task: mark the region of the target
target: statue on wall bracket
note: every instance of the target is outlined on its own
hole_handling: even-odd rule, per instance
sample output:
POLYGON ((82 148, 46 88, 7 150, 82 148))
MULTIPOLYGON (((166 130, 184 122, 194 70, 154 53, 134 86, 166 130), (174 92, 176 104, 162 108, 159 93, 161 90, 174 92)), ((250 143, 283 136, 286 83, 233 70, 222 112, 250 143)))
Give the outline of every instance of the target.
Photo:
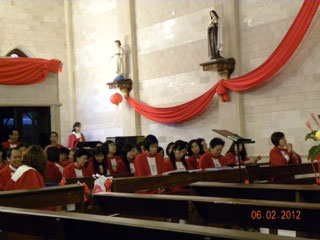
POLYGON ((217 59, 222 58, 223 54, 223 24, 218 15, 213 9, 211 12, 210 10, 210 18, 211 16, 210 22, 208 28, 208 54, 211 60, 212 59, 217 59))
POLYGON ((114 58, 114 63, 115 68, 116 76, 113 81, 114 82, 125 80, 124 71, 125 73, 124 57, 125 59, 123 47, 122 49, 120 40, 115 40, 115 46, 116 44, 115 53, 110 57, 113 58, 114 58))

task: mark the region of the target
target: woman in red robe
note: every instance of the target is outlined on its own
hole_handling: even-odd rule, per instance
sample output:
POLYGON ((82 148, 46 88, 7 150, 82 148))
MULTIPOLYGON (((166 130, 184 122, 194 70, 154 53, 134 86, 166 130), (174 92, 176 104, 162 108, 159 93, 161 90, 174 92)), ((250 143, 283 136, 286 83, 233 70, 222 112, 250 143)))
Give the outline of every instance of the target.
POLYGON ((4 189, 7 190, 30 189, 40 188, 45 187, 43 177, 45 173, 47 161, 46 155, 40 146, 32 145, 34 146, 29 147, 23 155, 23 159, 22 166, 20 166, 12 176, 10 180, 7 183, 4 189))
POLYGON ((213 138, 210 143, 210 147, 208 152, 202 155, 199 161, 199 168, 204 169, 202 170, 209 168, 217 168, 227 166, 228 163, 225 157, 221 155, 221 153, 225 144, 225 143, 222 139, 218 138, 213 138))
POLYGON ((188 153, 189 157, 187 158, 187 162, 192 165, 193 169, 198 169, 199 167, 199 162, 201 155, 205 154, 204 153, 201 147, 196 139, 192 139, 188 144, 188 153))
POLYGON ((235 143, 232 143, 232 144, 227 152, 225 156, 227 160, 228 164, 234 165, 238 165, 238 155, 240 155, 241 162, 240 160, 241 165, 245 165, 254 164, 261 160, 261 156, 257 156, 256 158, 252 159, 247 156, 247 153, 244 144, 239 144, 240 152, 239 154, 235 143))
POLYGON ((71 133, 69 137, 67 147, 70 149, 77 148, 78 143, 85 143, 86 141, 85 137, 81 132, 81 123, 79 122, 75 122, 73 126, 73 128, 71 133))
POLYGON ((78 149, 77 149, 74 155, 75 162, 74 162, 70 164, 64 168, 63 177, 64 178, 75 178, 92 177, 93 172, 92 169, 87 166, 88 159, 89 155, 88 151, 82 148, 78 149))
POLYGON ((105 149, 101 146, 96 146, 93 152, 93 159, 89 166, 92 170, 94 174, 105 175, 110 175, 108 168, 106 157, 106 153, 105 149))
POLYGON ((108 168, 110 175, 123 174, 128 173, 127 168, 124 162, 121 158, 120 156, 116 155, 117 151, 117 147, 113 141, 107 140, 103 145, 107 155, 107 162, 108 168))
POLYGON ((46 152, 47 156, 47 165, 46 170, 45 179, 54 178, 58 179, 60 180, 62 176, 63 171, 63 167, 59 164, 59 160, 60 150, 58 147, 49 147, 46 152))
POLYGON ((50 133, 50 144, 45 147, 45 153, 46 151, 49 147, 55 147, 60 148, 64 147, 62 145, 58 143, 58 133, 54 131, 53 131, 51 132, 50 133))

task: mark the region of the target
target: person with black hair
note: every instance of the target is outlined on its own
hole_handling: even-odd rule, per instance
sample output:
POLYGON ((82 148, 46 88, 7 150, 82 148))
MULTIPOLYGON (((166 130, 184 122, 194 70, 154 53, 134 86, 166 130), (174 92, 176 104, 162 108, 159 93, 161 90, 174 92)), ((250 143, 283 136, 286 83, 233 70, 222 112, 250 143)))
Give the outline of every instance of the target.
POLYGON ((127 168, 127 171, 130 173, 134 173, 135 171, 134 165, 134 161, 135 157, 139 154, 137 149, 136 146, 135 146, 131 144, 126 144, 122 149, 122 153, 121 158, 124 162, 127 168))
POLYGON ((144 176, 157 175, 161 175, 163 172, 163 157, 159 154, 157 152, 158 145, 158 141, 156 137, 153 135, 147 135, 143 141, 143 145, 145 149, 145 152, 137 156, 134 162, 135 170, 135 176, 144 176))
POLYGON ((14 172, 22 165, 22 155, 21 151, 17 148, 12 148, 8 150, 7 154, 8 164, 5 168, 0 171, 0 191, 4 191, 3 190, 7 182, 11 177, 14 172))
POLYGON ((254 159, 250 159, 247 155, 247 154, 244 143, 239 145, 240 151, 240 153, 238 153, 238 150, 235 143, 232 143, 232 144, 227 152, 225 156, 227 160, 228 164, 234 165, 238 165, 238 157, 240 154, 240 161, 241 165, 243 165, 256 164, 260 159, 261 161, 261 156, 258 156, 254 159))
POLYGON ((90 154, 89 153, 86 149, 82 148, 80 148, 76 150, 74 156, 75 161, 71 164, 64 168, 63 177, 66 178, 76 178, 91 177, 93 173, 92 170, 92 168, 87 167, 88 158, 90 154))
POLYGON ((69 150, 69 149, 65 147, 61 147, 60 149, 59 147, 59 163, 63 168, 67 166, 71 163, 74 161, 69 160, 69 155, 71 150, 69 150))
POLYGON ((187 161, 191 166, 192 164, 193 169, 198 169, 199 167, 199 160, 202 154, 204 154, 202 147, 201 147, 196 139, 192 139, 188 144, 188 151, 189 159, 188 157, 187 161))
POLYGON ((23 155, 23 159, 22 164, 15 172, 6 184, 4 190, 32 189, 40 188, 45 187, 44 180, 43 176, 45 175, 47 160, 46 155, 41 147, 36 145, 31 145, 26 151, 23 155))
POLYGON ((158 147, 157 150, 157 154, 158 152, 161 156, 162 154, 163 159, 164 157, 164 149, 162 147, 158 147))
POLYGON ((127 173, 127 168, 124 162, 121 158, 121 157, 116 154, 117 152, 117 147, 113 141, 109 140, 103 144, 103 146, 106 152, 107 158, 108 170, 109 168, 110 175, 123 174, 127 173))
POLYGON ((217 168, 227 166, 227 161, 225 157, 221 155, 225 143, 222 139, 218 138, 213 138, 210 142, 210 147, 209 152, 206 153, 202 155, 199 161, 199 168, 204 169, 202 170, 209 168, 217 168))
POLYGON ((63 167, 60 165, 59 164, 59 158, 60 152, 59 148, 55 147, 49 147, 46 152, 47 156, 47 161, 46 172, 44 176, 44 178, 48 179, 52 178, 61 179, 63 171, 63 167))
POLYGON ((199 143, 200 149, 200 153, 201 155, 207 152, 208 152, 208 148, 207 143, 205 140, 206 139, 200 138, 198 138, 197 141, 198 145, 199 143))
POLYGON ((170 142, 167 146, 166 148, 166 152, 165 150, 167 157, 169 157, 172 151, 173 145, 174 147, 174 142, 170 142))
POLYGON ((296 164, 300 164, 301 162, 301 158, 297 153, 293 151, 293 148, 291 143, 287 143, 284 133, 280 132, 274 132, 271 136, 271 142, 273 143, 274 147, 270 152, 269 156, 269 160, 270 166, 281 165, 296 164))
POLYGON ((21 142, 17 147, 21 152, 22 154, 26 151, 29 146, 28 144, 21 142))
POLYGON ((176 170, 184 171, 186 170, 190 170, 194 169, 191 164, 188 163, 185 158, 187 146, 187 143, 181 140, 177 140, 174 144, 173 148, 169 157, 170 158, 165 159, 164 162, 164 172, 166 172, 176 170))
POLYGON ((63 147, 62 145, 58 143, 58 133, 54 131, 52 131, 51 133, 50 131, 50 136, 49 141, 50 139, 50 144, 45 147, 45 153, 47 149, 47 148, 52 147, 62 148, 63 147))
POLYGON ((94 148, 93 152, 93 156, 92 161, 89 166, 90 169, 91 167, 94 174, 105 175, 110 175, 110 171, 109 173, 106 157, 107 159, 107 155, 104 147, 100 146, 98 146, 94 148))
POLYGON ((19 131, 16 129, 12 129, 9 134, 9 138, 7 142, 2 142, 1 145, 2 145, 4 150, 7 150, 8 149, 17 147, 20 143, 18 140, 19 138, 19 131))
POLYGON ((81 124, 80 122, 76 122, 73 124, 73 128, 71 133, 69 137, 67 147, 70 149, 77 148, 78 143, 85 143, 86 141, 85 137, 81 132, 81 124))

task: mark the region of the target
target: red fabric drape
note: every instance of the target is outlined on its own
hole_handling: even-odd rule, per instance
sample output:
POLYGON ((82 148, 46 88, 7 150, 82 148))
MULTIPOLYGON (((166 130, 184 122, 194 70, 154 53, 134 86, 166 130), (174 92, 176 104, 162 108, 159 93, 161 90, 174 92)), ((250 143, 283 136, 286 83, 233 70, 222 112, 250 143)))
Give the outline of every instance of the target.
POLYGON ((44 59, 30 58, 0 58, 0 85, 25 85, 38 83, 44 81, 47 77, 49 71, 57 73, 61 68, 61 61, 54 59, 48 60, 44 59))
POLYGON ((298 47, 306 33, 319 6, 320 0, 305 0, 299 12, 287 33, 279 45, 271 55, 261 66, 249 73, 237 78, 226 80, 221 80, 207 92, 201 96, 189 102, 178 106, 165 108, 156 108, 146 105, 131 98, 127 98, 128 103, 138 112, 142 115, 154 121, 166 123, 176 123, 184 121, 196 116, 204 110, 209 104, 215 93, 220 94, 222 101, 230 101, 230 98, 228 94, 228 89, 240 91, 252 88, 263 83, 280 70, 290 58, 298 47))

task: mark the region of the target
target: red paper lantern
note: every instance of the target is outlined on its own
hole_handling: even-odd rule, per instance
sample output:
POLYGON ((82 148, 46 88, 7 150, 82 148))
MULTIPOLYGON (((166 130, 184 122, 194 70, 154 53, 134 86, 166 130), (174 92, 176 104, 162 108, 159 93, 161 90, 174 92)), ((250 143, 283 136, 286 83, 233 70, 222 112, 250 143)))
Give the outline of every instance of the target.
POLYGON ((122 102, 123 98, 121 94, 117 93, 116 93, 112 95, 111 95, 110 99, 111 103, 118 105, 118 104, 122 102))

